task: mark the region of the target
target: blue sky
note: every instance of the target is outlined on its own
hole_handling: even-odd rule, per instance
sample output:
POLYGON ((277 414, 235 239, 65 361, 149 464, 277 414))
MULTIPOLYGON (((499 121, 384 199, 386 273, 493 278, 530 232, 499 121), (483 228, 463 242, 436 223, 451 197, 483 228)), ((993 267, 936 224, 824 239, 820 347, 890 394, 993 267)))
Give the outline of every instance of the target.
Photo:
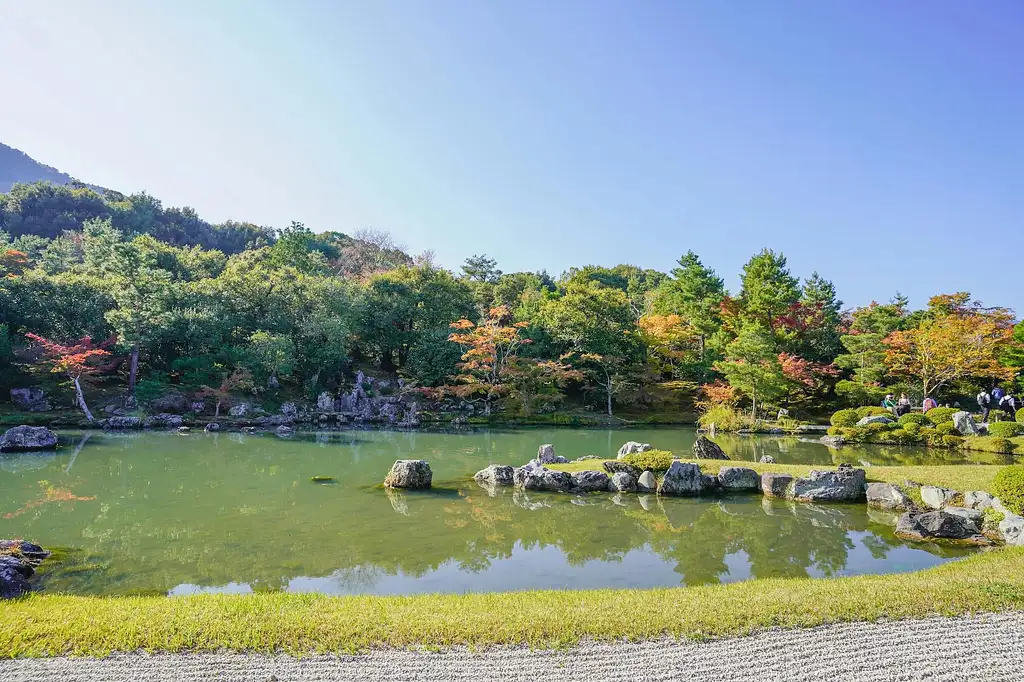
POLYGON ((795 275, 830 277, 849 306, 889 298, 897 289, 922 306, 930 294, 968 289, 985 302, 1024 309, 1020 272, 1024 203, 1024 5, 1013 0, 892 2, 872 1, 489 1, 265 2, 256 0, 81 2, 0 0, 0 140, 81 179, 126 191, 147 190, 169 205, 192 205, 208 220, 241 219, 281 227, 296 219, 316 230, 386 229, 413 252, 433 249, 442 265, 456 269, 472 253, 489 253, 505 271, 546 269, 555 275, 571 265, 630 263, 667 270, 681 253, 692 248, 735 289, 742 264, 764 245, 786 252, 795 275))

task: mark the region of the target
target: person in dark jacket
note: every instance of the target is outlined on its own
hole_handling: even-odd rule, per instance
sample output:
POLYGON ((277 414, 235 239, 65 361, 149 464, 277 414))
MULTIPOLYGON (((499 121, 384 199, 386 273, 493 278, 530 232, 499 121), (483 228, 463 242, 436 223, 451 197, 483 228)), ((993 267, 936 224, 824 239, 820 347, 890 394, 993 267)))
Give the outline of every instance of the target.
POLYGON ((976 396, 979 407, 982 411, 982 421, 987 423, 992 403, 992 397, 989 392, 984 389, 976 396))

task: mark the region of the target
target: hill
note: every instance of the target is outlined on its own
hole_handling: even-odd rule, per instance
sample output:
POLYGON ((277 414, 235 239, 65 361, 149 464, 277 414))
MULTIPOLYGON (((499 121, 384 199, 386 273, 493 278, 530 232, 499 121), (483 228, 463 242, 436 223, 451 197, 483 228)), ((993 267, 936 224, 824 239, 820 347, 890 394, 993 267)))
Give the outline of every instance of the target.
MULTIPOLYGON (((77 181, 73 177, 54 168, 38 162, 23 152, 0 142, 0 193, 9 193, 15 183, 32 183, 40 181, 45 181, 58 185, 65 185, 77 181)), ((106 192, 103 188, 91 185, 85 185, 99 192, 106 192)))

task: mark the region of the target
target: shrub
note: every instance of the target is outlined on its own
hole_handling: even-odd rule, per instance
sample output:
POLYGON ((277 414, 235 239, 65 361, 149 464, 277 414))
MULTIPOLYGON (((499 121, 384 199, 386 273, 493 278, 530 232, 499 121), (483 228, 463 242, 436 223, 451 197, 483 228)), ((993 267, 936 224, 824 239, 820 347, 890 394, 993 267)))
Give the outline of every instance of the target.
POLYGON ((874 416, 879 415, 892 416, 892 413, 887 409, 880 406, 866 406, 857 408, 855 411, 858 417, 858 420, 868 416, 874 416))
POLYGON ((864 429, 867 433, 872 435, 885 433, 895 428, 895 423, 887 423, 873 422, 875 423, 870 423, 862 427, 857 427, 864 429))
POLYGON ((656 472, 662 472, 667 470, 671 465, 674 458, 672 452, 664 450, 649 450, 649 451, 625 455, 622 460, 642 470, 650 470, 656 472))
POLYGON ((1015 417, 1017 422, 1020 423, 1024 423, 1024 409, 1023 409, 1016 411, 1016 415, 1015 417))
POLYGON ((888 438, 893 442, 900 445, 906 445, 920 442, 921 438, 918 433, 912 433, 904 429, 897 428, 891 431, 887 434, 888 438))
POLYGON ((830 423, 835 427, 850 427, 855 426, 857 422, 860 418, 856 409, 843 409, 836 412, 831 416, 830 423))
POLYGON ((917 436, 921 435, 922 428, 921 424, 917 422, 911 422, 901 424, 901 428, 910 434, 917 436))
POLYGON ((968 442, 969 449, 1003 454, 1013 453, 1015 448, 1013 442, 1006 438, 994 436, 982 436, 978 437, 971 437, 968 442))
POLYGON ((988 431, 988 435, 1004 438, 1012 438, 1024 434, 1024 423, 1012 422, 997 422, 989 424, 988 431))
POLYGON ((926 413, 927 418, 934 424, 937 425, 944 423, 952 423, 952 415, 960 410, 950 407, 937 407, 930 410, 926 413))
POLYGON ((936 424, 935 429, 936 433, 940 435, 960 435, 952 421, 945 421, 936 424))
POLYGON ((991 491, 1003 504, 1007 508, 1017 514, 1024 514, 1024 465, 1010 465, 999 470, 995 476, 991 491))
POLYGON ((919 427, 930 423, 928 417, 921 413, 908 413, 899 417, 898 422, 899 425, 905 428, 908 424, 913 424, 919 427))
POLYGON ((959 447, 963 441, 963 437, 958 435, 943 435, 941 438, 941 442, 943 446, 948 447, 959 447))
POLYGON ((751 427, 751 421, 746 415, 735 409, 727 405, 712 405, 698 419, 699 425, 705 428, 709 428, 711 424, 714 424, 717 430, 729 432, 751 427))

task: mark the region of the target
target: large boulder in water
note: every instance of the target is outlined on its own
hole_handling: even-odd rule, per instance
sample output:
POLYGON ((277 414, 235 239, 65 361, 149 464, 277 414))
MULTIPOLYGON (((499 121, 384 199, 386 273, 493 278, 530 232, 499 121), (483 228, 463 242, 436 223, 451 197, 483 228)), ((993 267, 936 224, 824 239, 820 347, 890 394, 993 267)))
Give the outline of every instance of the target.
POLYGON ((765 497, 776 498, 785 498, 790 497, 792 485, 794 481, 794 477, 788 473, 766 472, 761 475, 760 482, 760 486, 762 493, 765 497))
POLYGON ((978 435, 980 430, 969 412, 963 411, 958 411, 952 415, 952 420, 955 427, 960 434, 965 435, 978 435))
POLYGON ((571 475, 573 489, 580 492, 589 492, 604 491, 608 490, 609 481, 609 477, 606 473, 595 470, 585 470, 571 475))
POLYGON ((475 474, 474 479, 480 484, 486 486, 511 486, 514 482, 514 468, 507 465, 491 465, 475 474))
POLYGON ((617 454, 617 459, 621 459, 628 455, 648 451, 652 449, 651 445, 647 443, 641 443, 633 441, 630 441, 621 446, 617 454))
POLYGON ((5 540, 0 542, 0 599, 7 599, 20 597, 31 590, 28 580, 33 574, 35 569, 50 553, 30 542, 5 540))
POLYGON ((432 472, 428 462, 424 460, 396 460, 384 482, 385 487, 394 488, 425 489, 431 488, 432 478, 432 472))
POLYGON ((609 492, 634 492, 637 488, 637 483, 635 478, 628 473, 620 472, 613 475, 610 479, 608 485, 609 492))
POLYGON ((44 412, 49 411, 53 408, 46 396, 44 391, 38 388, 12 388, 10 392, 11 401, 17 409, 30 412, 44 412))
POLYGON ((139 417, 129 416, 113 416, 99 422, 102 428, 110 430, 125 430, 138 429, 143 426, 143 422, 139 417))
POLYGON ((753 469, 742 467, 728 466, 720 468, 717 478, 718 485, 726 492, 736 492, 755 491, 759 489, 759 476, 753 469))
POLYGON ((698 495, 707 489, 708 483, 698 465, 690 463, 685 463, 675 460, 665 474, 657 491, 659 495, 698 495))
POLYGON ((573 478, 568 473, 548 469, 542 466, 528 466, 521 468, 522 474, 520 479, 518 471, 516 476, 518 485, 525 490, 531 490, 557 492, 568 492, 573 486, 573 478))
POLYGON ((866 475, 864 469, 856 469, 847 464, 841 464, 836 471, 811 471, 808 478, 798 478, 793 482, 792 491, 793 499, 804 502, 848 502, 864 500, 865 494, 866 475))
POLYGON ((654 474, 650 471, 644 471, 637 479, 636 487, 638 492, 648 493, 657 491, 657 482, 654 474))
POLYGON ((0 439, 0 452, 11 452, 56 449, 58 440, 56 433, 45 427, 37 427, 22 425, 7 430, 0 439))
POLYGON ((698 435, 693 445, 693 451, 696 459, 717 460, 728 460, 729 458, 718 445, 703 435, 698 435))

